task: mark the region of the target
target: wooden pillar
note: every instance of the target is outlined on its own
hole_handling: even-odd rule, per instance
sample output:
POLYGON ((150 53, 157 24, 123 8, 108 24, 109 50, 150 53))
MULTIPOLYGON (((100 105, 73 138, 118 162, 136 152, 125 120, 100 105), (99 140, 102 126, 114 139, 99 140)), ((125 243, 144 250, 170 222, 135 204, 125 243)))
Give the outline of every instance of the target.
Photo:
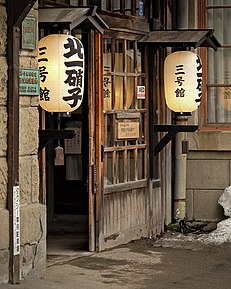
POLYGON ((20 28, 23 20, 32 7, 36 0, 20 0, 22 1, 12 0, 7 2, 7 44, 8 78, 8 101, 7 105, 8 109, 8 145, 7 150, 8 172, 8 199, 9 221, 9 235, 10 245, 9 243, 10 250, 9 275, 10 283, 15 284, 19 283, 20 279, 20 256, 19 252, 15 252, 14 247, 15 242, 14 233, 14 225, 13 204, 14 206, 13 191, 19 184, 19 76, 19 62, 20 40, 21 35, 20 32, 20 28))

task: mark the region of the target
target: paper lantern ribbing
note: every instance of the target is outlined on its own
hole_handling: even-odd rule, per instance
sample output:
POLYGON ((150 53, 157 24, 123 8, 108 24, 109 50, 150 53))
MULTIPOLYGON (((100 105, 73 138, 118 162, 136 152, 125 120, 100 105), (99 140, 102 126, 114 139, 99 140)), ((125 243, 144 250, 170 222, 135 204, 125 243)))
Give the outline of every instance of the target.
POLYGON ((182 113, 187 112, 191 112, 197 110, 198 106, 200 105, 202 93, 202 68, 201 61, 198 55, 192 52, 188 51, 178 51, 168 55, 165 60, 164 67, 164 77, 165 97, 167 105, 173 111, 182 113))
POLYGON ((39 41, 38 54, 38 63, 40 71, 40 96, 39 103, 44 110, 51 112, 71 112, 79 108, 83 100, 84 80, 84 49, 80 40, 70 35, 52 34, 43 38, 39 41))

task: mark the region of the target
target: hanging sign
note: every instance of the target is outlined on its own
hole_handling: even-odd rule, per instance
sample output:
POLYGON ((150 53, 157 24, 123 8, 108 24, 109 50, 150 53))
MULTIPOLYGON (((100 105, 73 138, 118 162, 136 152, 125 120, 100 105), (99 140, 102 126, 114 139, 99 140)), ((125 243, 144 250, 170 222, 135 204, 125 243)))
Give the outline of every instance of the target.
POLYGON ((65 148, 65 154, 81 154, 82 135, 82 130, 81 125, 80 123, 78 127, 71 127, 73 128, 68 127, 67 129, 70 129, 75 131, 75 135, 74 137, 70 139, 66 139, 64 140, 65 148))
POLYGON ((52 34, 39 40, 39 48, 38 63, 40 71, 40 96, 39 103, 44 110, 51 112, 71 112, 79 108, 83 100, 84 82, 84 50, 83 45, 80 40, 70 35, 52 34))
POLYGON ((21 68, 19 70, 19 95, 34 95, 38 96, 40 92, 39 89, 39 69, 21 68))
POLYGON ((200 104, 201 100, 202 92, 202 66, 201 61, 198 55, 192 52, 188 51, 177 51, 167 56, 164 66, 164 77, 165 97, 167 105, 170 109, 176 112, 191 112, 196 110, 200 104))

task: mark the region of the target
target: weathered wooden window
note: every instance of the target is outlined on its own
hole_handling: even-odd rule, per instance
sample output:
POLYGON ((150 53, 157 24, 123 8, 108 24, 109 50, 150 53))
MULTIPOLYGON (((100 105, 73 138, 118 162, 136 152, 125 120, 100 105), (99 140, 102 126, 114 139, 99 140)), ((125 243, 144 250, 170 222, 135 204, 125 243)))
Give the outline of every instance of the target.
POLYGON ((81 6, 94 5, 94 1, 84 0, 39 0, 39 6, 42 7, 49 6, 53 7, 70 6, 81 6))
POLYGON ((207 105, 206 120, 208 124, 231 124, 231 50, 231 35, 230 31, 231 23, 231 4, 230 0, 208 0, 206 7, 207 23, 203 23, 203 18, 201 21, 203 26, 214 29, 215 35, 221 44, 221 48, 219 48, 217 52, 214 52, 212 48, 209 48, 207 52, 207 100, 206 107, 207 105))
POLYGON ((144 16, 144 0, 124 0, 120 1, 116 0, 103 0, 101 1, 102 9, 105 10, 110 11, 116 13, 124 14, 125 15, 144 16))
POLYGON ((39 6, 42 7, 49 6, 53 7, 60 6, 65 6, 70 5, 70 0, 39 0, 39 6))
POLYGON ((146 128, 145 124, 147 115, 146 102, 144 65, 143 60, 143 51, 138 49, 136 40, 127 40, 123 38, 118 39, 105 37, 103 41, 103 72, 104 122, 104 167, 105 185, 117 184, 146 179, 146 157, 147 143, 146 128))

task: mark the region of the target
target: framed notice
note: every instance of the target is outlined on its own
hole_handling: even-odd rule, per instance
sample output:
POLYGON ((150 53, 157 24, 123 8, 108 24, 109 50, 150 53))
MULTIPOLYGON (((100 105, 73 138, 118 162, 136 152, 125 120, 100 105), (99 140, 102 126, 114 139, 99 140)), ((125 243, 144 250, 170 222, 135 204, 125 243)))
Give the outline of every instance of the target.
POLYGON ((82 131, 81 126, 77 126, 79 127, 69 127, 66 129, 70 130, 74 130, 75 132, 75 136, 71 139, 66 139, 64 140, 65 146, 65 154, 81 154, 81 150, 82 136, 82 131))
POLYGON ((140 137, 140 125, 139 121, 118 121, 117 124, 117 139, 136 139, 140 137))
POLYGON ((40 93, 40 84, 39 86, 40 78, 40 73, 39 69, 25 68, 20 68, 19 71, 19 95, 23 95, 28 96, 28 95, 33 96, 38 96, 40 93))
POLYGON ((35 16, 27 16, 22 23, 22 39, 21 48, 23 49, 27 49, 32 50, 36 49, 36 43, 37 25, 37 20, 35 16))

